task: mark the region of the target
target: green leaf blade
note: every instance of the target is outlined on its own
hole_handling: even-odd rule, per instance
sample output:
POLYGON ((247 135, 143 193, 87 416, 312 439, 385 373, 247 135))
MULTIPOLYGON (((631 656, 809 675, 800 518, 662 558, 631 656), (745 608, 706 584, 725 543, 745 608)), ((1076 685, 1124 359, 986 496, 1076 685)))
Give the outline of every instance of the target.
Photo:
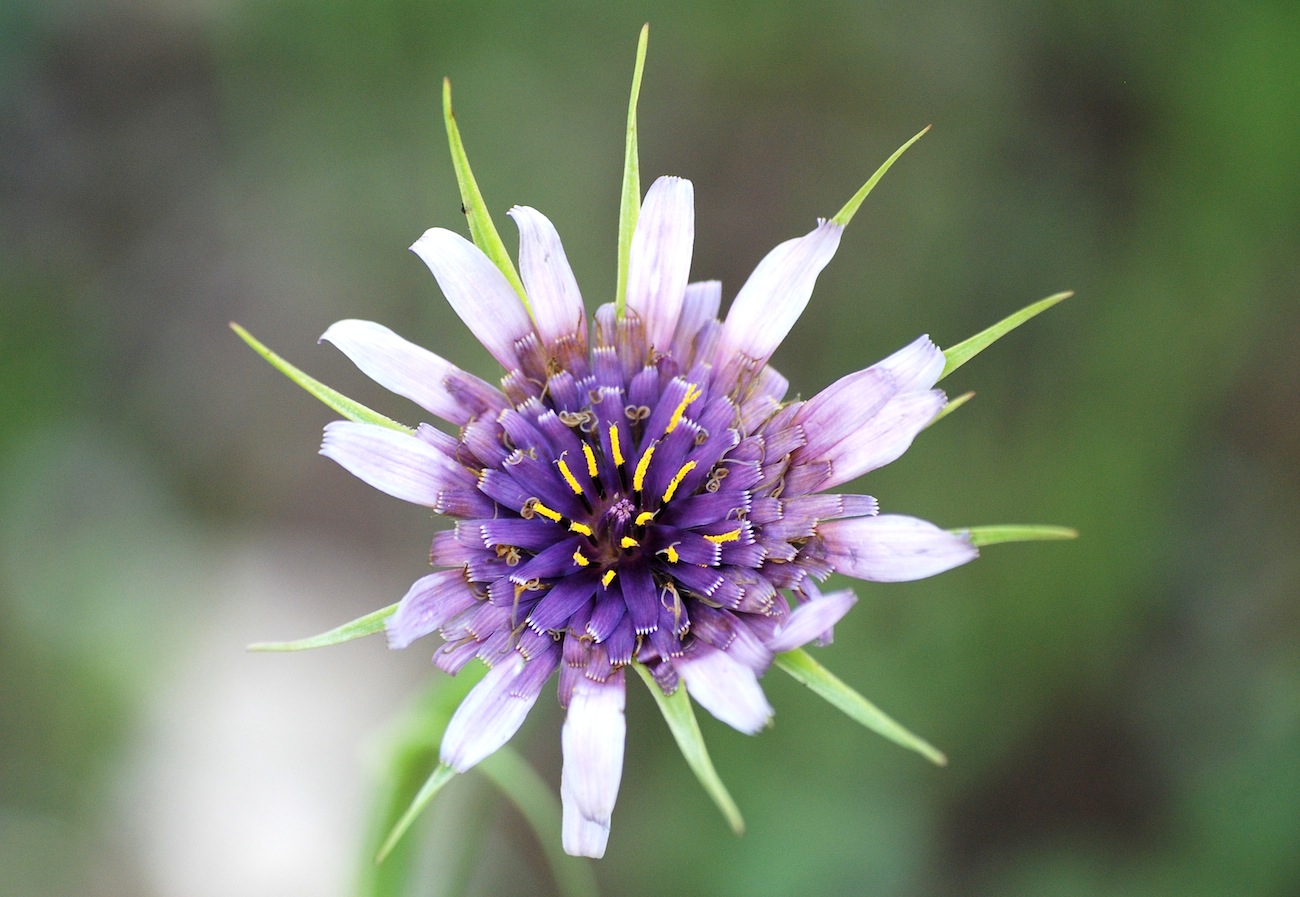
POLYGON ((620 202, 617 253, 617 277, 615 307, 617 319, 621 320, 625 313, 627 285, 629 272, 631 244, 639 215, 641 196, 639 173, 639 157, 637 127, 637 108, 648 42, 649 25, 647 22, 640 31, 628 110, 624 168, 620 202))
POLYGON ((457 774, 452 768, 440 763, 434 770, 416 795, 407 809, 391 830, 378 852, 375 859, 376 864, 382 862, 394 848, 415 820, 436 795, 457 774))
POLYGON ((291 641, 254 643, 247 646, 247 650, 255 652, 292 652, 327 647, 367 636, 383 630, 386 619, 394 613, 399 604, 395 603, 327 631, 314 636, 291 641))
POLYGON ((1014 542, 1069 540, 1078 538, 1079 534, 1077 530, 1069 527, 1050 525, 988 525, 950 531, 965 536, 977 547, 1014 542))
POLYGON ((775 665, 866 728, 903 747, 918 753, 937 765, 942 766, 948 764, 945 755, 931 745, 902 726, 823 667, 801 648, 777 655, 775 665))
POLYGON ((269 349, 238 324, 230 322, 231 329, 271 365, 310 394, 348 420, 382 426, 410 434, 415 433, 414 429, 397 422, 343 395, 306 374, 269 349))
POLYGON ((1006 334, 1060 302, 1074 295, 1073 291, 1065 291, 1045 298, 1027 306, 977 334, 943 351, 947 361, 939 379, 943 379, 1006 334))
POLYGON ((526 310, 532 315, 532 310, 524 287, 513 262, 494 224, 473 174, 453 112, 450 79, 443 78, 443 107, 445 124, 455 173, 461 197, 462 205, 474 244, 495 264, 518 294, 526 310))
POLYGON ((685 760, 735 833, 739 835, 744 833, 744 821, 739 809, 727 790, 711 761, 685 688, 680 686, 671 696, 665 695, 646 668, 641 663, 633 663, 634 667, 653 696, 685 760))
POLYGON ((877 170, 859 190, 830 221, 842 227, 847 226, 869 194, 901 155, 930 130, 931 126, 927 126, 911 138, 894 152, 877 170))

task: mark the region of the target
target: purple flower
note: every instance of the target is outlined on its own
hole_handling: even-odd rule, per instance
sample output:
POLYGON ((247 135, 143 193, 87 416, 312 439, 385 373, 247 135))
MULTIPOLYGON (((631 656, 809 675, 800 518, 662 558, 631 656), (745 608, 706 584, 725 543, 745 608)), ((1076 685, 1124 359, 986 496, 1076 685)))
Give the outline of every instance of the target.
POLYGON ((837 487, 898 457, 946 405, 935 385, 945 368, 945 354, 923 336, 876 364, 846 376, 806 401, 786 400, 788 382, 768 362, 809 301, 817 276, 835 253, 843 227, 829 220, 764 257, 720 320, 721 286, 717 281, 688 282, 695 228, 691 182, 665 176, 645 196, 630 246, 625 309, 604 304, 589 324, 580 291, 553 224, 533 208, 511 210, 520 234, 519 272, 527 303, 496 262, 472 243, 447 229, 430 229, 411 247, 429 267, 457 314, 506 371, 499 389, 370 321, 342 320, 323 334, 371 378, 459 430, 455 436, 424 423, 413 434, 354 420, 327 425, 321 452, 388 495, 432 508, 456 521, 432 540, 433 573, 415 582, 385 624, 395 649, 437 632, 436 666, 454 674, 476 657, 492 668, 456 711, 442 741, 441 762, 462 773, 509 741, 556 670, 563 723, 563 843, 569 853, 599 857, 604 852, 622 769, 626 670, 641 663, 665 694, 682 687, 719 720, 747 734, 762 730, 773 714, 758 681, 778 654, 828 637, 856 598, 848 589, 823 594, 817 585, 833 573, 881 583, 925 578, 971 560, 978 554, 971 540, 912 517, 880 514, 871 496, 836 492, 837 487))

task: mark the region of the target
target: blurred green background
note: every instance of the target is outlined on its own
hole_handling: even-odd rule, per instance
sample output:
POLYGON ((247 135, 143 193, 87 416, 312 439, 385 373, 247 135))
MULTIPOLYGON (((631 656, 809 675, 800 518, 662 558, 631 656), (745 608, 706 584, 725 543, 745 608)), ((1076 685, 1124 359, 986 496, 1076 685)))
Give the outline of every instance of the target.
MULTIPOLYGON (((393 727, 430 680, 430 644, 391 654, 377 637, 309 655, 246 655, 246 642, 307 635, 393 601, 422 573, 433 523, 425 512, 379 495, 314 453, 329 412, 275 374, 226 329, 232 318, 324 381, 400 418, 417 416, 314 340, 335 319, 378 320, 485 376, 492 369, 407 246, 429 225, 463 228, 438 107, 441 77, 452 76, 462 131, 491 209, 512 246, 509 205, 533 204, 557 223, 590 307, 611 297, 624 109, 638 27, 653 22, 640 117, 643 184, 666 172, 695 181, 698 224, 693 276, 721 278, 729 298, 767 249, 834 212, 895 147, 928 122, 936 125, 869 198, 776 363, 805 396, 925 332, 949 346, 1026 303, 1065 288, 1079 295, 1006 339, 944 384, 978 397, 861 485, 887 508, 952 525, 1038 521, 1079 527, 1078 542, 992 547, 977 564, 920 584, 859 587, 860 603, 819 659, 950 755, 941 770, 866 733, 777 672, 765 680, 778 722, 752 740, 702 720, 716 762, 749 821, 737 840, 687 772, 644 690, 631 689, 627 764, 607 858, 594 867, 604 893, 626 895, 1289 895, 1300 893, 1300 203, 1300 4, 1076 2, 454 3, 408 0, 10 0, 0 8, 0 895, 339 895, 352 893, 393 727)), ((495 792, 469 780, 450 786, 418 836, 432 851, 414 894, 553 892, 535 837, 495 792), (482 849, 453 875, 467 831, 482 849)), ((558 709, 545 697, 515 742, 557 788, 558 709)))

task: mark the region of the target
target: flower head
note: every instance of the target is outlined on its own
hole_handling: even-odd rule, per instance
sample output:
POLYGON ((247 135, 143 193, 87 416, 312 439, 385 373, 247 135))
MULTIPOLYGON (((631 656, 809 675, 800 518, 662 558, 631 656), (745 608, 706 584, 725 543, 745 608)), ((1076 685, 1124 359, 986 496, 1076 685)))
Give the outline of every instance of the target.
MULTIPOLYGON (((722 315, 720 283, 689 280, 695 227, 692 182, 665 176, 653 184, 628 218, 620 301, 599 306, 591 322, 556 229, 542 213, 522 205, 510 210, 520 236, 517 274, 478 197, 448 105, 448 127, 475 240, 435 227, 413 244, 459 317, 504 369, 498 388, 373 322, 345 319, 323 334, 373 380, 416 403, 448 427, 399 428, 364 416, 327 425, 321 452, 385 494, 431 508, 455 522, 432 538, 432 573, 415 582, 383 624, 394 649, 436 633, 435 665, 453 675, 477 658, 490 668, 451 718, 440 747, 443 769, 463 773, 512 738, 555 672, 563 708, 563 844, 571 854, 603 855, 622 771, 626 671, 636 667, 664 696, 684 690, 721 721, 747 734, 763 729, 773 712, 758 681, 778 656, 830 638, 833 627, 857 599, 850 589, 823 593, 818 585, 833 573, 876 582, 913 581, 975 559, 977 540, 907 515, 881 514, 871 496, 837 491, 843 484, 896 459, 946 407, 939 378, 1030 313, 944 353, 923 335, 878 363, 849 374, 807 400, 787 400, 788 381, 768 362, 809 302, 818 275, 836 253, 844 226, 876 177, 834 218, 768 252, 722 315)), ((1020 532, 984 540, 1044 537, 1020 532)))

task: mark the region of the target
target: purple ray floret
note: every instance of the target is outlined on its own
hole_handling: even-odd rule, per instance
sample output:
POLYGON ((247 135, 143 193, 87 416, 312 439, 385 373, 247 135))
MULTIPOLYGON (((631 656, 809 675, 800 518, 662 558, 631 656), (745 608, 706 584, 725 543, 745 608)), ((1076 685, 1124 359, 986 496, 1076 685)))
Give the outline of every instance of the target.
POLYGON ((943 353, 924 337, 804 402, 785 400, 787 381, 767 363, 808 302, 817 277, 837 248, 842 227, 829 221, 773 250, 744 285, 724 320, 719 320, 720 288, 716 282, 687 283, 694 239, 693 191, 689 180, 663 177, 649 189, 632 243, 625 314, 606 304, 589 320, 554 226, 538 211, 520 206, 510 213, 520 230, 520 270, 528 306, 479 247, 448 231, 433 228, 411 247, 430 268, 456 312, 505 370, 499 390, 372 322, 340 321, 324 335, 377 382, 409 398, 458 431, 456 436, 424 425, 412 435, 360 422, 329 425, 321 451, 377 489, 456 519, 455 529, 435 536, 431 557, 440 570, 416 582, 386 624, 393 648, 437 631, 445 641, 434 659, 452 673, 476 657, 493 669, 458 709, 442 742, 441 761, 460 772, 509 741, 553 672, 559 671, 559 701, 568 711, 563 733, 564 844, 571 853, 598 856, 604 852, 623 762, 625 667, 642 663, 665 693, 682 686, 715 717, 745 733, 760 731, 773 715, 758 681, 778 653, 829 640, 834 625, 857 599, 848 589, 823 594, 816 585, 835 571, 874 582, 926 577, 973 559, 970 541, 910 516, 880 515, 871 497, 825 491, 897 458, 944 406, 944 395, 933 388, 944 367, 943 353))

